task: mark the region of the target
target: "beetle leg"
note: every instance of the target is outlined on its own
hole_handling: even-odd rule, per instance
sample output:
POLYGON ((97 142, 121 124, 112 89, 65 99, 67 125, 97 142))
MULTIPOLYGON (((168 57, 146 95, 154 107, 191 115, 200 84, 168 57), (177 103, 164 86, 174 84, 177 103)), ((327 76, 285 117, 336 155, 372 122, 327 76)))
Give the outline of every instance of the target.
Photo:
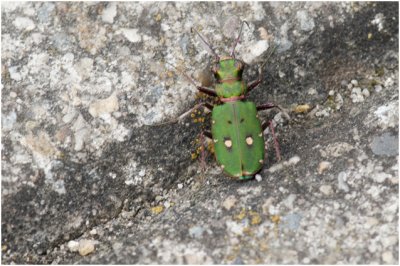
POLYGON ((257 111, 265 110, 275 108, 275 107, 279 109, 282 109, 279 106, 269 102, 270 103, 267 103, 260 105, 256 107, 257 111))
POLYGON ((277 138, 275 134, 274 127, 272 121, 272 120, 268 122, 264 122, 262 125, 262 129, 263 133, 264 131, 267 127, 269 127, 274 143, 275 152, 277 157, 277 160, 280 161, 281 159, 279 144, 277 138))
POLYGON ((173 65, 167 62, 166 63, 171 66, 182 75, 192 84, 201 92, 202 92, 208 95, 216 97, 217 95, 217 93, 212 89, 206 87, 198 86, 192 77, 189 76, 189 75, 178 69, 173 65))
POLYGON ((165 122, 154 124, 149 126, 158 126, 172 123, 176 123, 181 121, 186 117, 192 113, 192 111, 202 106, 209 112, 211 112, 214 106, 211 104, 207 102, 205 103, 200 103, 196 105, 192 108, 187 111, 179 116, 178 118, 165 122))
POLYGON ((273 103, 267 103, 260 105, 256 107, 257 111, 267 110, 270 109, 274 108, 278 108, 282 114, 286 117, 287 120, 290 120, 290 117, 286 110, 280 106, 273 103))
POLYGON ((204 136, 212 140, 212 133, 209 131, 205 130, 204 132, 204 136))
POLYGON ((247 93, 249 93, 249 92, 260 84, 263 78, 262 70, 265 65, 268 61, 269 59, 275 51, 276 50, 276 46, 274 46, 264 62, 263 63, 259 68, 259 75, 257 79, 253 81, 248 84, 247 93))

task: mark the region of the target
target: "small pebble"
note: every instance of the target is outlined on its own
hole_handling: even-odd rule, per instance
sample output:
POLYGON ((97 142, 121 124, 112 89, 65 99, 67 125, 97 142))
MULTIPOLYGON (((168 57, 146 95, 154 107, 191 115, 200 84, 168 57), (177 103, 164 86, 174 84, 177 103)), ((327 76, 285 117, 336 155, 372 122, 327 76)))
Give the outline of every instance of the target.
POLYGON ((331 163, 327 161, 323 161, 319 163, 318 172, 320 174, 321 174, 326 170, 330 169, 331 165, 331 163))
POLYGON ((313 88, 310 88, 307 93, 310 95, 314 95, 317 94, 317 90, 313 88))
POLYGON ((92 235, 96 235, 97 234, 97 230, 96 229, 92 229, 89 233, 92 235))
POLYGON ((356 80, 351 80, 351 84, 355 86, 358 86, 358 81, 356 80))
POLYGON ((305 104, 303 105, 298 105, 292 110, 296 113, 305 113, 309 111, 311 107, 309 106, 311 105, 305 104))
POLYGON ((365 97, 369 97, 370 95, 370 93, 368 89, 366 88, 365 87, 362 91, 362 93, 365 97))
POLYGON ((393 264, 393 255, 390 251, 386 251, 382 253, 382 259, 385 263, 389 264, 393 264))
POLYGON ((255 179, 259 182, 263 181, 262 180, 262 178, 260 174, 256 174, 255 177, 255 179))
POLYGON ((79 243, 79 253, 81 256, 85 256, 91 253, 95 250, 94 241, 85 239, 82 239, 79 243))
POLYGON ((227 210, 229 210, 236 204, 237 200, 235 196, 231 195, 227 197, 222 204, 223 207, 227 210))
POLYGON ((383 89, 381 85, 377 85, 374 87, 375 91, 375 92, 379 92, 383 90, 381 89, 383 89))
POLYGON ((347 174, 343 171, 338 174, 338 187, 339 189, 344 191, 347 192, 349 191, 349 187, 346 182, 347 178, 347 174))
POLYGON ((156 214, 160 214, 162 211, 163 213, 164 207, 163 205, 157 205, 159 206, 152 207, 151 210, 152 213, 158 215, 156 214))
POLYGON ((176 186, 178 186, 178 189, 182 189, 183 188, 183 184, 181 183, 180 183, 176 186))
POLYGON ((364 98, 362 93, 361 88, 357 87, 354 87, 352 90, 351 94, 350 98, 351 97, 353 103, 362 102, 364 101, 364 98))
POLYGON ((329 185, 323 185, 320 187, 320 191, 325 195, 327 195, 327 196, 332 194, 333 192, 333 190, 331 186, 329 185))
POLYGON ((144 175, 145 177, 145 170, 142 170, 139 172, 139 176, 143 177, 144 175))
POLYGON ((70 252, 75 252, 79 250, 79 242, 72 240, 68 242, 67 245, 68 248, 70 252))

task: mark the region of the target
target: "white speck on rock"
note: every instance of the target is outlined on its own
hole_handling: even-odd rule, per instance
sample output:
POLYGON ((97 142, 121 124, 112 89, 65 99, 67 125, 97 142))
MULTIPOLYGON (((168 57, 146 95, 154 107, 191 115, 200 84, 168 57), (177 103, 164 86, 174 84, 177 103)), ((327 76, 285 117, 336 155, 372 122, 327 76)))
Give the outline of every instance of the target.
POLYGON ((362 91, 362 95, 365 97, 369 97, 370 95, 370 93, 368 89, 366 88, 365 87, 362 91))
POLYGON ((379 85, 376 85, 374 86, 375 92, 379 92, 382 91, 383 87, 382 86, 378 84, 379 85))
POLYGON ((262 176, 260 174, 256 174, 255 177, 255 179, 258 181, 256 182, 261 182, 262 180, 262 176))
POLYGON ((77 252, 79 249, 79 242, 72 240, 68 242, 67 245, 68 248, 70 252, 77 252))
POLYGON ((117 92, 114 92, 111 96, 105 99, 98 100, 92 103, 89 108, 89 112, 93 117, 97 117, 102 114, 105 113, 110 113, 118 110, 119 109, 119 105, 118 101, 117 92))
POLYGON ((358 85, 358 81, 354 79, 355 80, 351 80, 351 84, 355 86, 353 87, 357 87, 358 85))
POLYGON ((65 186, 64 184, 64 180, 60 179, 60 180, 55 181, 52 185, 53 190, 57 192, 59 194, 65 194, 66 192, 65 186))
POLYGON ((288 165, 296 165, 299 161, 300 163, 300 157, 296 155, 296 156, 291 157, 288 161, 288 165))
POLYGON ((146 169, 143 169, 139 171, 139 176, 141 177, 145 176, 146 171, 144 170, 146 169))
POLYGON ((343 171, 338 174, 338 187, 341 191, 342 190, 346 192, 349 192, 349 187, 346 182, 347 180, 347 176, 346 172, 343 172, 343 171))
POLYGON ((13 111, 6 115, 2 115, 2 130, 7 131, 12 129, 17 119, 17 115, 16 112, 13 111))
POLYGON ((293 209, 293 204, 296 199, 297 196, 295 194, 291 194, 282 202, 287 208, 292 209, 293 209))
POLYGON ((372 174, 372 176, 371 176, 374 181, 378 183, 382 183, 387 179, 392 177, 391 175, 383 172, 378 172, 380 173, 372 174))
POLYGON ((351 94, 350 98, 351 98, 353 103, 362 102, 364 101, 364 99, 361 89, 362 88, 356 87, 354 89, 353 87, 351 94))
POLYGON ((237 200, 235 196, 233 195, 228 196, 223 202, 222 205, 226 210, 229 210, 236 204, 237 200))
POLYGON ((310 95, 316 95, 317 94, 317 90, 315 88, 311 88, 306 92, 310 95))
POLYGON ((91 253, 95 250, 95 242, 91 240, 83 239, 79 241, 79 253, 81 256, 85 256, 91 253))
POLYGON ((253 63, 254 60, 261 55, 267 50, 269 46, 268 41, 264 40, 260 40, 248 47, 247 50, 248 52, 244 54, 243 58, 243 62, 244 61, 249 64, 253 63))
POLYGON ((377 25, 378 29, 378 31, 382 31, 382 30, 384 27, 385 18, 383 14, 381 13, 377 13, 379 14, 376 14, 374 18, 371 22, 371 24, 376 25, 377 25))
POLYGON ((299 10, 301 11, 297 11, 296 15, 298 22, 299 20, 301 30, 306 31, 311 31, 315 26, 315 24, 313 18, 309 16, 308 12, 305 10, 299 10))
POLYGON ((385 88, 387 88, 393 85, 394 85, 394 80, 390 77, 386 79, 384 83, 385 88))
POLYGON ((75 148, 74 146, 75 151, 79 151, 83 149, 84 144, 87 140, 89 136, 90 131, 86 121, 85 120, 81 114, 80 113, 77 119, 72 127, 75 133, 74 135, 75 143, 75 148))
POLYGON ((389 104, 378 107, 374 114, 378 119, 378 125, 383 129, 385 129, 391 127, 397 127, 399 118, 398 113, 398 102, 390 102, 389 104))
POLYGON ((182 189, 183 188, 183 184, 181 183, 180 183, 177 185, 178 189, 182 189))
POLYGON ((133 43, 136 43, 142 41, 142 36, 137 32, 140 30, 136 29, 123 28, 122 31, 123 34, 125 38, 129 41, 133 43))
POLYGON ((20 81, 22 78, 21 74, 18 71, 18 67, 16 66, 12 66, 14 67, 9 67, 8 71, 9 69, 10 78, 16 81, 20 81))
POLYGON ((228 230, 233 233, 237 235, 242 235, 243 233, 244 226, 241 222, 240 224, 236 222, 232 221, 226 221, 226 225, 228 230))
POLYGON ((388 251, 386 251, 382 253, 382 259, 385 263, 389 264, 393 264, 393 256, 392 252, 388 251))
POLYGON ((34 23, 30 18, 22 17, 18 17, 13 21, 13 25, 19 30, 30 31, 34 29, 35 28, 35 24, 34 23))
POLYGON ((348 152, 354 149, 354 148, 351 144, 344 142, 335 142, 337 143, 332 143, 326 146, 326 148, 320 151, 322 157, 331 157, 329 156, 335 157, 339 157, 348 152))
POLYGON ((323 194, 328 196, 332 194, 333 192, 333 190, 331 186, 329 185, 322 185, 320 188, 320 190, 323 194))
POLYGON ((318 170, 318 174, 322 174, 325 171, 331 168, 331 163, 327 161, 323 161, 319 163, 318 170))
POLYGON ((102 19, 104 22, 112 24, 114 21, 114 17, 116 16, 117 12, 117 7, 116 2, 110 2, 107 7, 107 8, 103 10, 102 19))

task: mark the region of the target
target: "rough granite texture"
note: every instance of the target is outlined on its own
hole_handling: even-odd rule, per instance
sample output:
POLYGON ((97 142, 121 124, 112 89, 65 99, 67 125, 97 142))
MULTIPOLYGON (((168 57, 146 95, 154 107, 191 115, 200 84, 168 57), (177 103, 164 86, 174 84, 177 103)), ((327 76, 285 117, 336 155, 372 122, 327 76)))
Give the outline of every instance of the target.
POLYGON ((2 4, 1 38, 2 80, 2 207, 2 263, 104 264, 193 263, 276 264, 398 264, 398 181, 398 125, 398 76, 398 3, 350 2, 319 3, 295 2, 236 2, 161 2, 111 2, 16 2, 2 4), (269 148, 267 162, 257 179, 240 183, 223 175, 210 154, 206 158, 206 166, 191 158, 201 127, 189 117, 178 123, 167 123, 196 104, 196 89, 171 64, 205 84, 207 80, 207 70, 213 60, 203 42, 190 29, 194 27, 203 34, 222 56, 229 52, 242 20, 248 21, 235 54, 249 64, 245 74, 245 80, 253 80, 270 47, 278 46, 263 70, 264 82, 250 93, 249 98, 259 104, 272 101, 282 106, 290 114, 290 121, 278 110, 262 112, 261 117, 274 120, 283 159, 277 162, 273 149, 269 148))

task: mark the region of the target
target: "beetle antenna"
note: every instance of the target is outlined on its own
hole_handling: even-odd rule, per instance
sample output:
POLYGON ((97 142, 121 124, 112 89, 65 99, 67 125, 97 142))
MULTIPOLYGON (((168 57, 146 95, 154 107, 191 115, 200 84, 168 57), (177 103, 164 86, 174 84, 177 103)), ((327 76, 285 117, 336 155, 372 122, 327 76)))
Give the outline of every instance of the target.
POLYGON ((190 83, 196 87, 197 87, 197 86, 194 80, 189 75, 184 72, 180 70, 172 64, 168 62, 164 62, 167 64, 171 66, 172 67, 187 79, 190 83))
POLYGON ((194 31, 207 46, 211 51, 215 57, 216 61, 219 61, 220 58, 217 54, 215 50, 212 46, 213 45, 209 44, 197 30, 193 28, 191 28, 192 33, 194 31))
POLYGON ((231 57, 235 58, 235 53, 234 55, 235 49, 240 40, 241 32, 242 34, 243 25, 245 24, 249 27, 248 23, 246 21, 242 21, 241 27, 237 38, 236 39, 233 46, 232 50, 230 54, 231 57))

